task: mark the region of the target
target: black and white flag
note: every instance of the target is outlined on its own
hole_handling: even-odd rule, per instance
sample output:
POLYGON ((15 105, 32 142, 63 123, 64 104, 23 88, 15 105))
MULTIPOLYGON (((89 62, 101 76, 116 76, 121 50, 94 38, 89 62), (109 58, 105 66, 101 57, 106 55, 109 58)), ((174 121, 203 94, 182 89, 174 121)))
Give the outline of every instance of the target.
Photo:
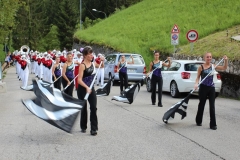
POLYGON ((170 118, 174 118, 175 116, 176 111, 178 113, 182 116, 181 119, 185 118, 187 114, 186 112, 188 104, 188 103, 191 93, 189 93, 188 96, 183 99, 181 99, 183 100, 173 105, 164 115, 162 119, 164 123, 168 123, 168 119, 170 118))
POLYGON ((82 100, 75 99, 74 97, 69 96, 57 89, 55 89, 44 83, 41 83, 41 81, 34 81, 33 79, 33 87, 35 95, 38 97, 33 100, 22 100, 22 102, 31 113, 49 123, 69 133, 70 133, 78 114, 84 105, 85 105, 86 101, 82 100))
POLYGON ((112 100, 120 101, 119 102, 129 103, 129 104, 133 103, 133 102, 137 95, 140 89, 140 83, 136 83, 132 85, 129 88, 125 89, 122 93, 122 95, 118 96, 114 96, 113 95, 112 100))
POLYGON ((104 86, 96 90, 96 95, 99 96, 108 96, 110 94, 112 83, 113 85, 113 79, 109 79, 107 83, 104 84, 104 86))

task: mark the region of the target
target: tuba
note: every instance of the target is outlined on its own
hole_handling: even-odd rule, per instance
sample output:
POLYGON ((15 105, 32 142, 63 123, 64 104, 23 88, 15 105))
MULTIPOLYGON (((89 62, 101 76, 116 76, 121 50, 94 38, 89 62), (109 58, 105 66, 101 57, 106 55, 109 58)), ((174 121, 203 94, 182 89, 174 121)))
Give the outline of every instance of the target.
POLYGON ((30 49, 27 45, 23 45, 20 49, 21 54, 28 54, 30 50, 30 49))

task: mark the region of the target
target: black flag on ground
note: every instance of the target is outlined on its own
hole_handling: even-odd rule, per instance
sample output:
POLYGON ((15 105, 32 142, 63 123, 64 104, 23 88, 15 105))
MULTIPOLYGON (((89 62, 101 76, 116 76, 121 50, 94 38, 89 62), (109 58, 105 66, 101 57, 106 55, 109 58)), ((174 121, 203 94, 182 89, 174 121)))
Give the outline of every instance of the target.
POLYGON ((70 133, 79 112, 85 104, 87 102, 80 100, 76 99, 63 93, 59 90, 55 89, 44 83, 41 83, 41 81, 37 81, 33 80, 34 90, 35 95, 36 94, 37 98, 33 100, 22 100, 23 104, 25 105, 28 110, 38 117, 51 124, 69 133, 70 133), (56 97, 53 95, 56 94, 56 97))
POLYGON ((175 117, 175 114, 176 112, 180 114, 182 116, 181 120, 182 119, 186 117, 186 112, 188 103, 191 93, 190 93, 183 99, 181 99, 183 100, 173 105, 164 115, 162 119, 164 123, 168 123, 168 120, 170 117, 173 118, 175 117))
POLYGON ((112 83, 113 85, 113 78, 112 78, 110 79, 109 79, 107 83, 104 84, 104 86, 96 90, 96 95, 99 96, 108 96, 110 94, 112 83))
POLYGON ((119 102, 129 103, 129 104, 133 103, 134 99, 135 99, 140 89, 140 84, 138 83, 136 83, 132 85, 128 88, 123 91, 122 95, 118 96, 113 96, 112 100, 121 101, 119 102))

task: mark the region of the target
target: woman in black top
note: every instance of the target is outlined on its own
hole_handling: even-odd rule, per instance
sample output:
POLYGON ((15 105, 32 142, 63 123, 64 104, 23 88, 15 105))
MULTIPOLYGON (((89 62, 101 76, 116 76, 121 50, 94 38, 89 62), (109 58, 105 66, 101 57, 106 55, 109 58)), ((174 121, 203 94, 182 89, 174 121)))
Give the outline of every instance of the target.
POLYGON ((152 91, 151 95, 152 105, 155 105, 156 101, 156 84, 158 84, 158 105, 159 107, 163 107, 162 102, 162 87, 163 83, 161 71, 162 66, 170 67, 171 63, 171 60, 169 56, 168 59, 169 62, 167 63, 160 61, 159 56, 160 58, 160 53, 159 51, 155 51, 154 54, 154 59, 150 64, 150 72, 153 71, 151 81, 151 87, 152 91), (157 68, 159 69, 156 69, 157 68))
POLYGON ((54 64, 52 69, 53 81, 55 81, 54 84, 54 87, 60 90, 61 90, 61 80, 62 82, 60 75, 61 77, 61 70, 60 57, 56 57, 56 63, 54 64), (57 82, 56 79, 58 79, 57 82))
MULTIPOLYGON (((202 121, 205 105, 207 98, 209 99, 209 103, 210 121, 210 129, 216 130, 217 128, 215 113, 215 88, 213 79, 213 75, 210 74, 200 85, 199 88, 199 100, 198 109, 195 121, 197 126, 202 126, 202 121)), ((211 63, 212 59, 212 54, 210 53, 206 53, 204 56, 205 63, 200 66, 199 66, 197 74, 197 76, 194 88, 197 89, 198 87, 200 76, 202 80, 203 79, 211 72, 214 73, 214 67, 216 66, 215 65, 211 63)), ((224 66, 217 66, 215 69, 220 70, 226 70, 228 65, 228 60, 227 56, 224 56, 224 66)))
POLYGON ((62 75, 63 79, 62 80, 63 88, 64 88, 68 85, 67 89, 64 92, 69 95, 72 96, 73 94, 74 83, 71 83, 71 82, 74 78, 75 77, 74 74, 74 66, 75 68, 74 64, 72 54, 70 51, 68 54, 67 52, 67 60, 63 66, 62 75))
POLYGON ((123 86, 126 88, 124 89, 128 88, 128 81, 127 68, 127 64, 134 64, 134 61, 132 55, 130 56, 132 60, 132 62, 127 62, 125 58, 125 55, 121 55, 121 58, 117 66, 118 66, 119 77, 120 81, 120 94, 121 94, 123 90, 123 86))
MULTIPOLYGON (((91 128, 91 132, 90 130, 91 135, 97 135, 98 126, 97 111, 97 100, 96 93, 94 87, 91 89, 89 88, 93 80, 97 70, 94 68, 99 66, 99 64, 92 62, 93 56, 93 52, 91 47, 87 46, 82 51, 84 59, 82 63, 79 67, 79 72, 78 81, 79 85, 77 91, 78 98, 83 101, 86 94, 87 93, 89 93, 88 101, 90 105, 90 116, 91 128)), ((87 128, 87 114, 88 116, 87 109, 87 102, 86 105, 82 108, 81 112, 80 127, 82 132, 85 133, 87 128)))

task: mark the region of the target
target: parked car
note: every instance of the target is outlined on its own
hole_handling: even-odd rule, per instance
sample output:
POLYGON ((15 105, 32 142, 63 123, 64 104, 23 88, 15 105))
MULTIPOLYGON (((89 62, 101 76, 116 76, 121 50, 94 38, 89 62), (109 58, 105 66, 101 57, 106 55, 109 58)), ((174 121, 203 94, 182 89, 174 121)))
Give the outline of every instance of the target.
POLYGON ((133 56, 134 64, 129 64, 127 65, 128 81, 135 82, 142 80, 143 80, 143 78, 146 74, 146 67, 145 62, 143 58, 140 54, 122 53, 112 53, 114 54, 110 54, 105 57, 106 60, 104 64, 104 78, 107 79, 114 77, 114 81, 119 81, 119 75, 117 71, 117 65, 121 57, 121 55, 125 55, 127 61, 131 61, 130 58, 131 54, 133 56))
MULTIPOLYGON (((162 67, 163 86, 162 91, 170 92, 171 96, 174 97, 179 97, 181 93, 187 93, 191 91, 194 87, 195 82, 197 75, 197 70, 200 65, 204 63, 204 61, 190 60, 173 60, 171 65, 169 68, 165 67, 162 67)), ((222 83, 220 75, 217 71, 214 74, 214 82, 215 86, 216 96, 218 96, 219 92, 220 92, 222 83)), ((147 91, 151 93, 151 76, 150 76, 146 79, 146 83, 147 91)), ((194 93, 198 93, 198 90, 195 90, 194 93)))

